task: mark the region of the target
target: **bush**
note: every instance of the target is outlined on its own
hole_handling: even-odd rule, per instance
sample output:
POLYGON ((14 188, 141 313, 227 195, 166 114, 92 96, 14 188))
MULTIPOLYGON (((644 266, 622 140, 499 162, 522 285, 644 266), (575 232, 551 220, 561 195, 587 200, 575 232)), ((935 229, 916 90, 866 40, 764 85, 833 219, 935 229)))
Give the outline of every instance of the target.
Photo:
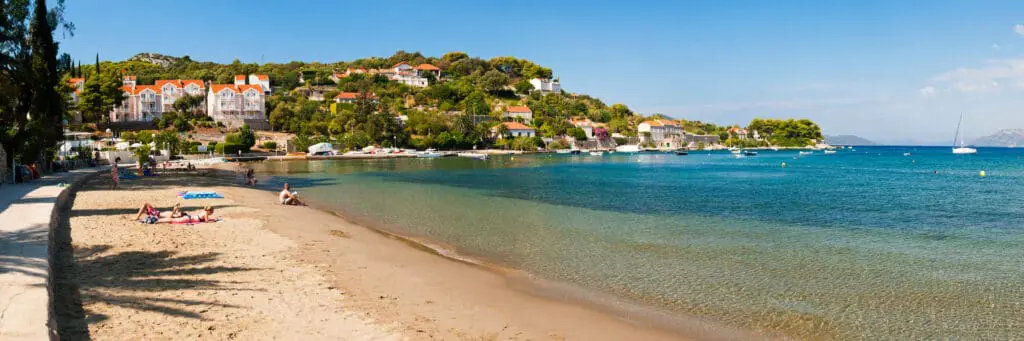
POLYGON ((628 144, 628 139, 623 137, 616 137, 614 138, 613 138, 617 145, 624 145, 628 144))
POLYGON ((241 152, 248 152, 249 148, 243 145, 235 143, 225 142, 226 143, 217 144, 215 148, 215 152, 219 154, 230 155, 235 155, 241 152))
POLYGON ((562 140, 557 140, 548 145, 548 148, 554 150, 565 149, 569 149, 569 145, 566 141, 562 140))
POLYGON ((276 150, 277 148, 277 143, 274 141, 265 141, 262 145, 263 149, 270 150, 276 150))

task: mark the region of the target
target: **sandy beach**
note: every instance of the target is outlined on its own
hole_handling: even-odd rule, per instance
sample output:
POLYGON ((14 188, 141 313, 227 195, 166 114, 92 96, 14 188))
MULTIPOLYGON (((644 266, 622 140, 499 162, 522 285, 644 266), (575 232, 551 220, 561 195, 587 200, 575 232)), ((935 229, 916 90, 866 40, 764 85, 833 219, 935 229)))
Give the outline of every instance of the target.
POLYGON ((79 336, 100 340, 168 340, 187 339, 248 340, 680 340, 682 336, 562 300, 553 300, 518 289, 526 279, 515 273, 490 270, 442 257, 404 241, 346 221, 342 216, 308 207, 278 206, 275 193, 233 185, 231 175, 165 175, 121 182, 122 189, 110 190, 107 176, 92 178, 76 194, 69 219, 75 264, 68 277, 80 294, 84 315, 78 316, 79 336), (130 220, 145 201, 167 210, 177 202, 190 212, 210 204, 222 222, 191 225, 143 224, 130 220), (226 198, 183 200, 176 193, 188 190, 218 191, 226 198))

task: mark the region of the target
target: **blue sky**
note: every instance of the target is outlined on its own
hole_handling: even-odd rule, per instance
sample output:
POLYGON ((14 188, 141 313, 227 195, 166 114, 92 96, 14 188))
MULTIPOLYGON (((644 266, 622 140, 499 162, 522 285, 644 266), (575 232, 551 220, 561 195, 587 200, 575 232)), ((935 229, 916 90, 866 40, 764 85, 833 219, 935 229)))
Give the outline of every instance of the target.
POLYGON ((888 143, 946 143, 951 139, 959 112, 964 111, 967 137, 983 136, 1002 128, 1024 128, 1024 25, 1024 1, 674 1, 668 2, 584 1, 323 1, 172 1, 173 5, 146 1, 96 0, 67 2, 67 16, 77 27, 74 37, 62 39, 62 48, 88 64, 98 52, 104 60, 121 60, 140 52, 187 55, 196 60, 228 62, 236 58, 246 62, 333 61, 388 55, 400 49, 438 56, 451 50, 486 58, 508 55, 529 59, 553 69, 567 91, 591 94, 609 103, 625 103, 636 111, 727 124, 748 122, 753 117, 807 117, 819 122, 827 134, 853 134, 888 143))

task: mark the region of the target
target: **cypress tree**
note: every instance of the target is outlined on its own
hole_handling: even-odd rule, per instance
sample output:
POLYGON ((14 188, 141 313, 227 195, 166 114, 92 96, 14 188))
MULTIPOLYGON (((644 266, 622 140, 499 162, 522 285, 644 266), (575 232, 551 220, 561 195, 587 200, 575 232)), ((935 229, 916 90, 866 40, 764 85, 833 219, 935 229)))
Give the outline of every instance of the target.
POLYGON ((100 73, 100 60, 97 52, 96 57, 96 62, 95 66, 96 70, 95 69, 97 77, 100 73))
POLYGON ((33 86, 32 119, 31 125, 35 126, 38 138, 30 148, 39 148, 35 153, 26 155, 39 155, 39 161, 43 169, 48 171, 55 152, 55 147, 62 137, 63 133, 63 120, 66 109, 64 101, 56 89, 59 82, 59 76, 57 68, 57 48, 53 40, 52 31, 48 18, 48 12, 45 0, 36 0, 30 25, 30 33, 31 63, 35 81, 33 86))

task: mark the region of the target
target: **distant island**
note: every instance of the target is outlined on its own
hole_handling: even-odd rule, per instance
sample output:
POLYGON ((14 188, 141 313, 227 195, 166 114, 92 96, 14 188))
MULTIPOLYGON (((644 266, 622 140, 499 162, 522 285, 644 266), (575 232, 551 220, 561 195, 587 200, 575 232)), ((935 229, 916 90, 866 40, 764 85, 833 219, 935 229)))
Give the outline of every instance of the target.
POLYGON ((875 145, 876 143, 858 136, 852 135, 826 135, 825 138, 826 143, 832 145, 855 145, 859 146, 870 145, 875 145))
POLYGON ((975 139, 971 144, 977 146, 1011 147, 1015 147, 1020 145, 1024 145, 1024 129, 1016 128, 1011 129, 1006 129, 1000 130, 990 135, 975 139))

